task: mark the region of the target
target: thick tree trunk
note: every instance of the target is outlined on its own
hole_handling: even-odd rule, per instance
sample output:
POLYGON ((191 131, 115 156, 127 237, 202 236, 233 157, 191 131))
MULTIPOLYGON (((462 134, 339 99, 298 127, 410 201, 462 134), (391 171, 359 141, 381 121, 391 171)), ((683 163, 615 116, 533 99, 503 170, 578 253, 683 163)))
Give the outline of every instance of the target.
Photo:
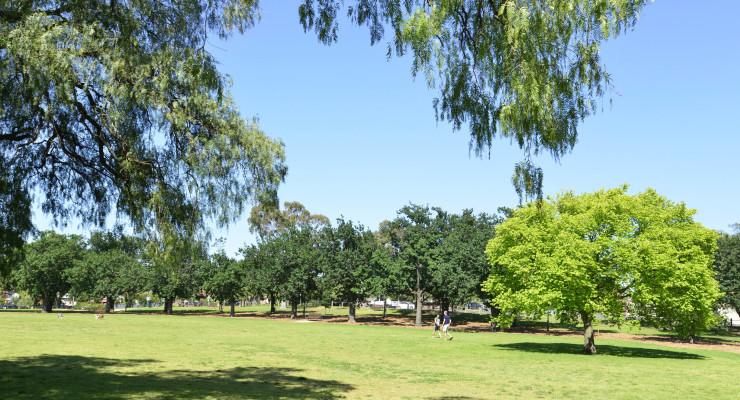
POLYGON ((173 306, 174 298, 165 298, 164 301, 164 313, 167 315, 172 315, 173 310, 173 306))
POLYGON ((268 313, 272 314, 275 313, 275 295, 274 293, 270 293, 269 296, 270 308, 270 312, 268 313))
POLYGON ((385 319, 387 316, 387 304, 384 300, 383 305, 383 318, 385 319))
POLYGON ((114 303, 111 296, 106 296, 105 311, 104 311, 106 314, 111 313, 114 307, 114 303))
POLYGON ((43 299, 42 304, 42 313, 50 313, 53 311, 53 307, 54 299, 53 300, 50 296, 48 297, 43 299))
POLYGON ((597 354, 597 353, 594 341, 594 332, 593 325, 592 316, 586 313, 582 312, 581 315, 584 326, 584 347, 581 353, 588 355, 593 355, 597 354))
POLYGON ((234 317, 235 315, 235 299, 231 298, 233 299, 230 299, 230 311, 229 315, 230 317, 234 317))
POLYGON ((297 314, 298 308, 298 300, 292 300, 290 301, 291 305, 291 318, 298 318, 297 314))
POLYGON ((450 302, 445 300, 441 302, 440 307, 440 312, 443 313, 446 311, 450 312, 450 302))
POLYGON ((349 309, 348 322, 353 323, 355 323, 355 303, 353 302, 349 302, 349 309))
POLYGON ((223 304, 224 303, 220 302, 218 304, 219 311, 217 312, 222 313, 223 313, 223 304))

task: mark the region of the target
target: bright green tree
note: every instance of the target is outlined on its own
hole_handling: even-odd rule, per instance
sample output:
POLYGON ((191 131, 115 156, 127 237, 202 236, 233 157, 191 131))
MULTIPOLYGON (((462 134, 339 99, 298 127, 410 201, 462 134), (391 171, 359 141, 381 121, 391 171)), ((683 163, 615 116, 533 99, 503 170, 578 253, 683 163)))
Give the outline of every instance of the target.
MULTIPOLYGON (((542 171, 531 162, 531 156, 547 151, 556 159, 570 152, 577 140, 577 125, 587 116, 602 107, 603 97, 611 88, 611 79, 600 59, 600 44, 635 26, 640 10, 651 0, 548 0, 526 1, 504 0, 394 0, 378 1, 356 0, 348 6, 347 12, 352 23, 369 27, 371 44, 383 40, 386 29, 392 30, 387 56, 411 53, 413 75, 423 74, 431 87, 438 88, 439 94, 433 103, 437 118, 450 121, 456 131, 467 123, 471 136, 470 147, 479 155, 489 150, 497 136, 518 144, 526 158, 516 166, 512 180, 521 197, 541 197, 542 171)), ((330 44, 338 40, 338 14, 345 1, 335 0, 304 0, 298 12, 305 30, 315 30, 321 42, 330 44)))
POLYGON ((63 235, 50 231, 41 233, 35 240, 25 246, 26 256, 19 269, 14 273, 19 289, 42 301, 42 311, 46 313, 51 312, 54 303, 68 292, 72 285, 69 274, 75 266, 83 259, 84 249, 84 243, 82 237, 75 235, 63 235))
POLYGON ((714 304, 720 294, 711 269, 718 234, 693 221, 696 211, 670 201, 650 189, 635 196, 628 195, 626 186, 578 196, 569 191, 546 201, 531 203, 519 209, 496 229, 496 237, 489 243, 486 251, 493 270, 485 285, 494 304, 503 310, 497 320, 504 326, 510 325, 517 311, 541 316, 546 310, 555 310, 563 321, 581 321, 584 326, 584 354, 596 354, 593 331, 596 315, 601 314, 609 323, 640 322, 663 328, 673 329, 682 337, 692 337, 715 323, 714 304))
POLYGON ((714 267, 720 290, 724 294, 719 300, 720 305, 724 307, 728 306, 733 308, 740 315, 740 226, 737 227, 738 232, 732 235, 725 234, 721 235, 718 241, 718 248, 715 257, 714 267))
POLYGON ((24 187, 42 192, 42 209, 62 222, 71 217, 102 225, 113 204, 117 212, 129 218, 137 230, 147 230, 154 240, 169 241, 164 235, 193 236, 194 231, 207 229, 205 222, 211 218, 223 225, 235 219, 249 200, 276 202, 276 191, 286 172, 282 143, 266 136, 253 121, 243 119, 228 90, 229 79, 217 71, 215 58, 205 49, 209 35, 225 38, 252 26, 258 16, 256 0, 91 2, 79 0, 32 0, 0 4, 0 169, 25 176, 24 187))

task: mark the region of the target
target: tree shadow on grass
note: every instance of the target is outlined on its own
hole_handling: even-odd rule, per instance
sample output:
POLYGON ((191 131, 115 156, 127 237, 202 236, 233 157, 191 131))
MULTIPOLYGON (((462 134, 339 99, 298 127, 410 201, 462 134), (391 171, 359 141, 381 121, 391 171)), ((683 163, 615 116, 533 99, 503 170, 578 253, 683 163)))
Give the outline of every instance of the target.
MULTIPOLYGON (((657 349, 651 349, 636 347, 627 347, 607 345, 597 345, 596 348, 599 355, 639 358, 658 358, 675 359, 698 360, 705 359, 705 357, 700 355, 676 351, 657 349)), ((579 354, 584 347, 578 344, 556 343, 543 343, 521 342, 520 343, 500 344, 493 346, 506 350, 551 354, 579 354)))
POLYGON ((0 361, 0 392, 5 398, 22 399, 136 399, 143 398, 166 399, 201 399, 205 398, 260 399, 286 398, 297 399, 337 399, 355 388, 351 385, 332 380, 317 380, 298 375, 300 369, 250 367, 203 371, 169 370, 158 372, 137 372, 136 367, 159 362, 155 360, 128 360, 60 355, 42 355, 35 357, 23 357, 0 361))

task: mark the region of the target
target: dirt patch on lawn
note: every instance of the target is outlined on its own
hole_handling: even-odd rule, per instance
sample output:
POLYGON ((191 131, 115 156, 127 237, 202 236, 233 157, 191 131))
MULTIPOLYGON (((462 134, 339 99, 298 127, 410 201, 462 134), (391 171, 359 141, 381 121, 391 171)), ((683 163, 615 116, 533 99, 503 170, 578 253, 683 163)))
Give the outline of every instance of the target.
MULTIPOLYGON (((596 332, 596 340, 620 340, 654 344, 679 348, 723 351, 740 354, 740 342, 717 340, 702 338, 697 338, 693 344, 679 338, 666 336, 605 332, 596 332)), ((381 316, 370 316, 364 315, 356 317, 356 324, 415 328, 413 319, 406 317, 389 316, 385 318, 381 316)), ((546 328, 533 327, 506 328, 505 333, 570 337, 583 337, 583 332, 556 328, 551 328, 548 332, 546 328)), ((490 324, 481 322, 462 321, 458 322, 453 320, 452 331, 475 332, 496 334, 491 331, 490 324)), ((273 314, 253 313, 237 313, 236 317, 251 318, 290 320, 290 315, 286 313, 273 314)), ((347 315, 322 315, 321 319, 315 322, 328 323, 347 323, 347 315)), ((432 321, 424 321, 424 326, 416 329, 432 329, 432 321)), ((301 313, 299 313, 299 320, 304 320, 301 313)))

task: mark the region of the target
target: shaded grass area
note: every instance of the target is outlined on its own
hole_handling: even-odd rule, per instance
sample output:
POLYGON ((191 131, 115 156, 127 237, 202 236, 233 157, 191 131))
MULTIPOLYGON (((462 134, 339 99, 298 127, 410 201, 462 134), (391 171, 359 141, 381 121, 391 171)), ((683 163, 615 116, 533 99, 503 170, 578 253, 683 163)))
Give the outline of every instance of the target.
POLYGON ((119 399, 142 398, 173 399, 242 398, 334 399, 351 390, 353 386, 333 380, 310 379, 300 376, 300 369, 265 367, 241 367, 203 371, 170 370, 165 372, 117 373, 121 369, 136 369, 147 363, 157 363, 157 360, 133 360, 65 355, 39 355, 6 360, 0 364, 0 385, 4 394, 16 399, 119 399), (13 387, 3 387, 10 382, 13 387))
MULTIPOLYGON (((606 345, 597 345, 598 354, 609 356, 640 358, 659 358, 689 360, 700 360, 705 358, 705 356, 679 351, 649 348, 626 347, 622 346, 606 345)), ((524 342, 513 343, 494 345, 500 349, 543 354, 579 354, 583 348, 583 344, 559 343, 546 343, 524 342)))

